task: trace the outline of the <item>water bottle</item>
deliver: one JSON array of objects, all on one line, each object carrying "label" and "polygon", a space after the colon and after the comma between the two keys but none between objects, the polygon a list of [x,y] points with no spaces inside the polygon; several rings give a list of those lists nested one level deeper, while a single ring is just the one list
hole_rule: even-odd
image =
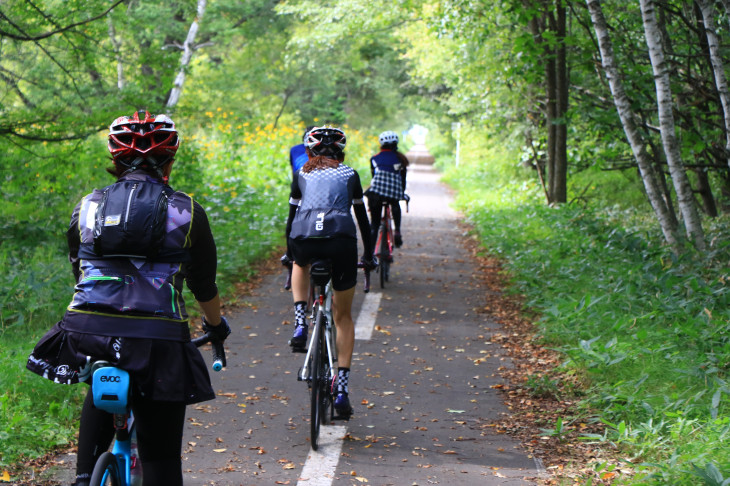
[{"label": "water bottle", "polygon": [[137,443],[137,437],[136,430],[134,430],[131,437],[131,458],[130,481],[130,486],[142,486],[142,466],[141,461],[139,457]]}]

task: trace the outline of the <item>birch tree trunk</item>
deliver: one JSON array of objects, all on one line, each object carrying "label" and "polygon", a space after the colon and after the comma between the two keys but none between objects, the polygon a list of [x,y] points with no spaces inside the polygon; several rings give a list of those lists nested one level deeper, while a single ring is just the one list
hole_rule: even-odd
[{"label": "birch tree trunk", "polygon": [[702,13],[705,31],[709,49],[711,62],[714,73],[716,87],[720,98],[724,119],[726,142],[726,160],[730,168],[730,92],[729,92],[722,59],[719,51],[720,45],[719,38],[715,26],[713,4],[707,0],[695,0]]},{"label": "birch tree trunk", "polygon": [[186,75],[186,71],[192,57],[193,52],[195,48],[194,42],[199,28],[199,20],[202,18],[206,8],[207,0],[198,0],[197,7],[197,14],[191,25],[185,41],[181,48],[183,52],[178,73],[174,81],[172,89],[166,105],[168,111],[171,111],[177,104],[181,95]]},{"label": "birch tree trunk", "polygon": [[636,116],[631,109],[631,103],[624,89],[614,57],[613,49],[606,21],[599,0],[586,0],[598,41],[603,67],[607,77],[616,108],[626,135],[637,163],[649,201],[656,215],[666,242],[677,252],[679,248],[679,239],[677,233],[677,223],[665,202],[651,159],[646,151],[644,141],[637,125]]},{"label": "birch tree trunk", "polygon": [[115,29],[111,15],[109,15],[108,20],[108,32],[115,56],[117,64],[117,85],[119,90],[123,89],[125,83],[122,59],[121,54],[121,43],[117,37]]},{"label": "birch tree trunk", "polygon": [[668,71],[662,44],[662,38],[656,18],[654,5],[654,0],[640,0],[642,19],[644,26],[646,40],[649,51],[655,82],[659,123],[663,146],[680,211],[682,215],[687,235],[697,249],[701,251],[705,249],[704,233],[702,227],[700,217],[689,180],[681,157],[672,108],[672,96]]},{"label": "birch tree trunk", "polygon": [[569,78],[567,62],[566,41],[567,16],[565,3],[561,0],[556,0],[556,31],[558,43],[556,50],[556,113],[557,119],[555,133],[555,160],[553,169],[555,173],[551,190],[553,201],[564,204],[567,200],[567,139],[568,135],[567,128],[567,115],[569,100]]}]

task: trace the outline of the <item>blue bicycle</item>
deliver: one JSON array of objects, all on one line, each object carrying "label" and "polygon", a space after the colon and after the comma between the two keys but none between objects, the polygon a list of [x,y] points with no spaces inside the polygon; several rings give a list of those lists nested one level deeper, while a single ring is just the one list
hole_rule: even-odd
[{"label": "blue bicycle", "polygon": [[[98,408],[113,414],[114,426],[116,430],[114,445],[111,452],[107,451],[100,456],[95,465],[90,482],[90,486],[110,485],[115,486],[133,486],[133,479],[141,478],[141,474],[132,474],[141,470],[137,456],[132,453],[132,440],[135,435],[135,424],[129,401],[130,393],[130,380],[129,373],[104,361],[96,361],[92,367],[92,388],[94,405]],[[212,367],[214,371],[219,371],[226,366],[226,360],[223,342],[215,339],[209,332],[202,336],[191,341],[198,347],[210,342],[213,346],[214,359]]]}]

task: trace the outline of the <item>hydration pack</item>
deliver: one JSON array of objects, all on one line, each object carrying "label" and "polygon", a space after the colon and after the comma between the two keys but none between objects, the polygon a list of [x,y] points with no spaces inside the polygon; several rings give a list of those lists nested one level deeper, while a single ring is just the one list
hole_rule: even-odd
[{"label": "hydration pack", "polygon": [[118,182],[102,189],[102,198],[96,210],[93,232],[93,251],[97,257],[107,258],[120,257],[154,259],[161,250],[166,234],[166,224],[169,196],[174,191],[165,184],[143,181],[127,180]]}]

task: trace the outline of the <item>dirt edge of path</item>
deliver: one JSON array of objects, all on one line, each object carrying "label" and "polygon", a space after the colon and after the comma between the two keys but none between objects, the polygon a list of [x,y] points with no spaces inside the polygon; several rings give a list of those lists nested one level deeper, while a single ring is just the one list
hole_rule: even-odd
[{"label": "dirt edge of path", "polygon": [[[585,386],[578,377],[558,369],[564,358],[558,353],[540,344],[535,325],[537,315],[530,315],[521,296],[509,293],[509,275],[504,269],[503,262],[490,254],[479,242],[473,228],[463,223],[465,233],[471,235],[464,244],[476,263],[476,271],[485,290],[486,305],[480,312],[494,319],[501,325],[503,332],[492,336],[492,342],[504,348],[512,361],[513,367],[501,367],[500,372],[505,384],[497,386],[510,413],[491,425],[499,433],[504,433],[517,438],[528,453],[541,460],[546,472],[539,477],[530,479],[541,485],[585,484],[589,477],[594,485],[609,485],[620,475],[632,474],[619,461],[617,449],[607,449],[607,443],[592,444],[580,438],[588,433],[603,434],[603,425],[593,423],[584,407],[579,407],[579,393]],[[611,466],[598,471],[594,466],[601,463]],[[563,420],[561,432],[554,431],[559,420]]]}]

